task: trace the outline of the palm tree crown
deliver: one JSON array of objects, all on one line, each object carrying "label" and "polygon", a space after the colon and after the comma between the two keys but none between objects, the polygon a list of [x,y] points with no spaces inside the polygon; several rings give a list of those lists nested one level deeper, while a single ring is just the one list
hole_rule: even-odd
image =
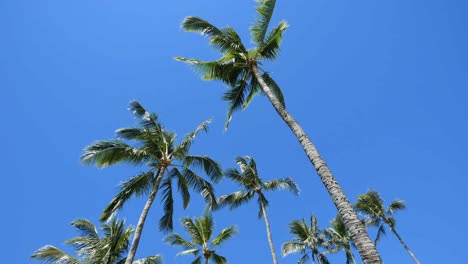
[{"label": "palm tree crown", "polygon": [[139,127],[122,128],[116,131],[117,139],[98,141],[86,147],[81,158],[82,162],[87,165],[94,164],[101,168],[120,163],[126,163],[136,165],[146,165],[148,170],[132,177],[128,180],[120,184],[120,191],[109,204],[101,216],[101,220],[106,220],[119,211],[126,202],[134,196],[149,196],[137,225],[127,264],[130,264],[134,257],[145,221],[146,217],[159,189],[162,188],[162,195],[164,215],[160,219],[159,226],[161,230],[168,231],[173,229],[173,180],[177,180],[177,187],[182,197],[184,209],[188,206],[190,199],[189,187],[201,193],[210,206],[216,207],[216,200],[212,185],[196,173],[193,168],[201,169],[215,182],[219,181],[223,174],[219,165],[209,157],[205,156],[189,155],[191,145],[197,134],[201,131],[207,131],[207,126],[210,121],[206,121],[189,134],[176,146],[175,141],[176,134],[165,130],[155,113],[150,113],[136,101],[132,101],[129,108],[139,122]]},{"label": "palm tree crown", "polygon": [[417,264],[419,264],[419,261],[414,254],[403,240],[396,230],[396,221],[394,217],[394,213],[398,211],[406,208],[405,202],[401,200],[395,200],[391,202],[387,209],[385,207],[384,202],[379,193],[375,191],[371,190],[366,193],[359,196],[357,201],[355,207],[357,211],[363,213],[367,217],[366,221],[367,221],[369,225],[378,227],[377,235],[375,241],[376,245],[378,243],[382,235],[386,234],[385,225],[389,227],[391,231],[398,239],[402,245]]},{"label": "palm tree crown", "polygon": [[191,254],[196,257],[192,264],[202,264],[202,257],[205,263],[209,263],[211,261],[217,264],[223,264],[227,263],[226,258],[216,253],[216,251],[212,248],[219,246],[224,242],[232,237],[236,232],[235,226],[231,226],[222,230],[215,238],[211,240],[213,234],[214,222],[211,214],[207,212],[201,217],[195,218],[195,221],[187,217],[182,219],[182,224],[187,231],[191,239],[189,241],[183,238],[178,233],[172,233],[165,238],[165,241],[171,245],[181,246],[184,250],[178,253],[177,255],[184,255]]},{"label": "palm tree crown", "polygon": [[320,264],[328,264],[329,262],[324,253],[320,252],[320,248],[326,247],[326,237],[324,231],[320,230],[318,224],[317,217],[311,214],[310,221],[310,227],[307,223],[305,219],[292,221],[289,225],[290,233],[296,235],[296,237],[282,245],[282,251],[283,257],[292,253],[299,253],[303,254],[297,263],[300,264],[305,263],[309,258],[309,254],[312,258],[312,262],[315,263],[316,258]]},{"label": "palm tree crown", "polygon": [[[125,220],[119,221],[115,219],[103,224],[101,228],[104,234],[100,237],[96,228],[91,222],[85,219],[77,219],[70,224],[79,230],[81,236],[66,240],[64,244],[72,246],[75,249],[76,257],[68,254],[57,248],[51,245],[44,246],[35,252],[31,257],[37,260],[54,264],[122,264],[125,260],[124,255],[128,249],[129,239],[134,231],[132,227],[125,228]],[[137,260],[133,264],[161,264],[162,260],[159,255]]]},{"label": "palm tree crown", "polygon": [[[259,16],[250,31],[252,36],[252,40],[257,46],[248,50],[243,44],[239,35],[230,26],[219,29],[202,18],[189,16],[182,22],[182,28],[187,31],[198,32],[209,37],[210,44],[216,49],[222,53],[221,57],[213,61],[203,61],[195,59],[189,59],[182,57],[176,57],[176,59],[190,64],[201,74],[203,79],[208,80],[219,80],[231,87],[228,91],[224,93],[223,99],[229,103],[228,115],[226,125],[226,129],[234,111],[247,108],[254,96],[262,92],[252,68],[252,65],[262,65],[262,61],[268,60],[269,61],[276,59],[279,53],[283,33],[288,28],[288,24],[284,21],[278,22],[280,23],[269,31],[267,30],[271,19],[276,1],[274,0],[256,0],[259,4],[257,8]],[[268,72],[264,71],[262,75],[263,79],[267,83],[278,100],[285,107],[284,98],[280,89],[276,82],[272,79]]]},{"label": "palm tree crown", "polygon": [[264,194],[264,191],[284,190],[288,190],[297,195],[299,194],[299,189],[296,183],[290,178],[275,179],[265,182],[259,177],[255,160],[251,157],[248,156],[244,157],[239,157],[235,159],[240,168],[240,172],[236,169],[230,169],[225,172],[226,176],[237,183],[245,189],[228,195],[224,195],[219,198],[219,206],[229,206],[230,209],[234,209],[251,200],[256,194],[259,207],[259,211],[258,216],[264,218],[266,226],[267,234],[272,256],[274,264],[278,263],[273,243],[268,216],[266,212],[266,208],[269,203]]},{"label": "palm tree crown", "polygon": [[352,248],[353,244],[350,236],[346,229],[344,224],[338,215],[331,223],[331,227],[329,227],[325,230],[325,234],[327,238],[326,245],[327,249],[326,253],[334,253],[344,251],[346,255],[346,264],[356,264]]}]

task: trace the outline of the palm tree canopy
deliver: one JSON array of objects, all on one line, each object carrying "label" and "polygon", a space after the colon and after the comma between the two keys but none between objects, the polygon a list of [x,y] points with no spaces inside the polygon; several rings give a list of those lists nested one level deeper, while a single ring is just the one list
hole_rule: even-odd
[{"label": "palm tree canopy", "polygon": [[[257,194],[259,206],[262,203],[266,208],[268,205],[268,201],[262,191],[288,190],[297,195],[299,194],[300,190],[295,182],[289,177],[285,178],[275,179],[265,182],[259,177],[255,160],[251,156],[237,157],[236,162],[240,168],[240,171],[236,169],[228,169],[225,173],[226,177],[237,183],[245,189],[226,195],[221,196],[218,200],[219,206],[229,206],[230,209],[234,209],[249,201]],[[262,217],[262,213],[260,209],[259,217]]]},{"label": "palm tree canopy", "polygon": [[222,230],[216,237],[212,239],[213,234],[214,222],[212,216],[208,211],[203,216],[195,218],[195,221],[187,217],[182,219],[182,223],[190,237],[190,241],[185,239],[177,233],[172,233],[165,238],[165,242],[169,244],[182,247],[184,250],[178,253],[177,255],[193,255],[197,258],[191,263],[201,263],[202,257],[212,261],[217,264],[222,264],[227,263],[226,258],[218,254],[212,248],[222,245],[227,240],[233,237],[237,231],[235,226],[231,226]]},{"label": "palm tree canopy", "polygon": [[[230,27],[218,28],[202,18],[190,16],[186,18],[182,23],[182,28],[187,31],[192,32],[197,32],[208,37],[210,45],[223,55],[216,60],[210,61],[205,61],[180,57],[175,59],[192,65],[199,74],[206,80],[219,80],[228,85],[231,89],[224,93],[223,99],[228,102],[229,106],[227,119],[225,128],[227,128],[232,117],[233,112],[238,110],[247,108],[255,95],[262,92],[251,69],[252,64],[261,65],[263,60],[272,60],[276,59],[279,53],[283,33],[288,28],[288,24],[284,21],[279,22],[277,26],[268,31],[269,24],[273,13],[276,1],[274,0],[256,0],[258,4],[256,8],[258,15],[250,29],[252,40],[257,46],[251,49],[246,49],[239,35]],[[264,71],[262,76],[282,105],[285,106],[284,98],[280,89],[276,82],[272,79],[268,72]]]},{"label": "palm tree canopy", "polygon": [[[48,263],[59,264],[116,264],[123,263],[125,259],[124,255],[127,251],[130,237],[134,231],[133,227],[129,227],[125,228],[125,220],[120,220],[112,219],[107,223],[103,223],[101,227],[103,235],[99,236],[97,229],[88,219],[77,219],[71,223],[81,235],[65,241],[65,244],[74,248],[76,256],[70,255],[51,245],[47,245],[37,250],[30,258]],[[135,264],[162,264],[162,258],[158,255],[134,261]]]},{"label": "palm tree canopy", "polygon": [[299,263],[305,263],[309,258],[309,254],[314,260],[318,257],[323,264],[329,263],[327,258],[318,250],[321,248],[325,248],[327,244],[326,243],[326,236],[323,230],[320,229],[318,225],[317,217],[311,214],[310,221],[310,225],[308,225],[305,219],[299,220],[293,220],[289,225],[290,233],[297,236],[290,241],[283,243],[282,248],[282,255],[286,256],[293,253],[301,253],[302,255],[298,262]]},{"label": "palm tree canopy", "polygon": [[177,181],[177,189],[181,194],[184,209],[188,206],[190,201],[190,189],[200,192],[207,202],[216,207],[216,200],[212,184],[201,177],[193,169],[202,170],[212,181],[217,182],[222,178],[223,172],[219,164],[207,156],[190,155],[190,148],[196,136],[202,131],[207,132],[209,120],[202,123],[192,132],[186,135],[177,146],[176,141],[176,134],[166,130],[160,122],[158,116],[154,113],[149,113],[138,101],[131,101],[129,109],[138,121],[138,127],[121,128],[116,131],[116,139],[98,141],[86,147],[81,158],[82,163],[86,165],[95,165],[102,168],[121,163],[136,165],[146,165],[149,169],[128,179],[120,184],[120,191],[109,204],[101,216],[101,220],[107,220],[117,213],[131,197],[147,196],[153,188],[162,167],[167,176],[161,183],[164,214],[160,220],[160,229],[165,231],[172,230],[173,198],[173,180]]},{"label": "palm tree canopy", "polygon": [[370,189],[367,193],[359,195],[357,202],[355,203],[355,207],[357,211],[364,214],[367,218],[365,220],[367,224],[371,226],[375,226],[378,228],[376,237],[375,242],[377,244],[382,236],[386,234],[386,232],[384,224],[387,224],[389,227],[394,228],[396,224],[396,220],[393,216],[394,213],[400,210],[406,209],[406,205],[404,201],[400,200],[395,200],[391,202],[387,209],[385,206],[384,201],[378,192]]},{"label": "palm tree canopy", "polygon": [[350,236],[343,222],[339,216],[338,216],[331,222],[331,226],[327,228],[324,232],[327,238],[326,245],[327,251],[324,253],[335,253],[339,252],[344,251],[346,255],[346,264],[355,263],[354,256],[352,249],[354,245]]}]

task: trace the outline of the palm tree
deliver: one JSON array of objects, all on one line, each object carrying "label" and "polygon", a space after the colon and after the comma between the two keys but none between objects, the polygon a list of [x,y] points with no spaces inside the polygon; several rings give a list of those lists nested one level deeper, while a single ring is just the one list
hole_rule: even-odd
[{"label": "palm tree", "polygon": [[195,218],[195,221],[187,217],[182,219],[182,224],[187,231],[191,239],[189,241],[183,238],[178,233],[172,233],[165,238],[165,241],[171,245],[181,246],[184,250],[178,253],[177,255],[184,255],[191,254],[196,257],[192,264],[201,264],[203,258],[205,264],[208,264],[210,260],[217,264],[223,264],[227,263],[226,258],[216,253],[216,251],[212,248],[219,246],[224,242],[233,236],[236,232],[235,226],[231,226],[222,230],[213,240],[211,240],[213,232],[213,219],[210,213],[206,212],[203,216]]},{"label": "palm tree", "polygon": [[364,263],[383,263],[364,226],[359,219],[347,197],[313,143],[299,124],[286,109],[282,93],[278,85],[271,77],[268,72],[261,68],[263,62],[273,60],[278,56],[283,33],[288,27],[286,22],[282,21],[267,33],[269,24],[274,10],[276,0],[257,0],[258,4],[256,9],[259,15],[250,30],[253,42],[258,46],[248,50],[241,40],[240,36],[230,27],[219,29],[207,21],[197,17],[186,17],[181,26],[187,31],[198,32],[209,37],[210,44],[223,54],[219,59],[212,61],[204,61],[179,57],[175,58],[192,65],[202,76],[206,80],[219,80],[228,85],[229,89],[222,98],[228,102],[229,106],[227,117],[226,128],[230,122],[233,112],[240,109],[245,109],[251,102],[254,96],[262,92],[267,97],[276,111],[291,130],[298,140],[310,161],[314,167],[327,190],[340,214],[347,229],[355,242]]},{"label": "palm tree", "polygon": [[402,210],[406,208],[404,201],[400,200],[396,200],[392,201],[388,207],[389,208],[385,208],[383,199],[381,197],[378,192],[371,190],[364,194],[360,195],[355,205],[356,210],[366,215],[371,225],[378,227],[377,235],[375,241],[376,245],[380,239],[380,237],[386,233],[384,225],[387,225],[390,229],[392,233],[396,236],[402,245],[407,251],[416,263],[419,264],[420,263],[414,254],[403,240],[396,230],[396,221],[393,215],[396,211]]},{"label": "palm tree", "polygon": [[[135,230],[131,227],[125,228],[125,220],[119,221],[115,219],[103,224],[101,228],[103,230],[104,236],[100,237],[95,226],[89,221],[85,219],[77,219],[70,224],[80,231],[81,236],[65,241],[65,244],[72,246],[75,249],[76,257],[66,253],[59,249],[51,245],[44,246],[34,253],[31,258],[41,261],[54,264],[121,264],[125,262],[126,258],[122,256],[127,252],[130,237]],[[133,262],[133,264],[162,264],[161,256],[157,255],[141,259]]]},{"label": "palm tree", "polygon": [[320,252],[320,248],[326,247],[326,237],[324,231],[319,229],[318,224],[317,217],[311,214],[310,223],[309,227],[305,219],[300,220],[293,220],[289,225],[290,233],[296,235],[296,237],[282,245],[282,255],[284,256],[288,255],[292,253],[299,253],[303,254],[297,263],[300,264],[305,263],[309,258],[309,253],[312,259],[312,263],[315,263],[316,258],[319,264],[329,264],[329,260],[325,257],[325,253]]},{"label": "palm tree", "polygon": [[265,182],[259,177],[255,160],[251,157],[248,156],[244,157],[237,157],[236,162],[239,166],[241,171],[240,172],[236,169],[228,169],[225,174],[229,178],[237,183],[245,189],[228,195],[221,196],[218,201],[219,206],[229,206],[231,210],[249,201],[257,194],[257,199],[260,210],[258,214],[259,218],[263,217],[265,222],[268,240],[274,264],[278,263],[276,254],[273,243],[271,231],[266,209],[269,203],[264,194],[264,191],[283,190],[289,190],[298,196],[299,189],[294,181],[290,178],[275,179]]},{"label": "palm tree", "polygon": [[[196,135],[201,131],[207,131],[208,121],[203,123],[185,137],[179,145],[175,145],[175,133],[166,131],[158,120],[157,115],[146,111],[137,101],[132,101],[129,108],[139,122],[140,127],[121,128],[116,131],[117,139],[98,141],[86,147],[81,158],[82,163],[87,165],[94,164],[101,168],[120,163],[127,163],[135,165],[147,164],[148,170],[134,176],[120,185],[120,191],[113,199],[104,211],[101,217],[102,222],[118,212],[131,197],[149,195],[139,219],[127,259],[125,264],[129,264],[133,262],[147,215],[159,189],[162,188],[162,195],[164,214],[160,220],[159,226],[162,231],[169,231],[173,229],[173,201],[172,180],[177,179],[177,187],[182,197],[184,210],[188,205],[190,200],[189,187],[201,193],[211,206],[217,206],[212,185],[197,174],[190,168],[201,168],[215,183],[222,178],[222,171],[219,165],[207,156],[201,156],[189,155],[190,148]],[[126,143],[132,140],[135,144]]]},{"label": "palm tree", "polygon": [[331,223],[331,227],[329,227],[325,230],[325,234],[327,238],[327,240],[325,244],[328,249],[325,253],[334,253],[344,251],[346,255],[346,264],[356,264],[356,263],[352,249],[353,244],[352,240],[347,231],[342,220],[337,216]]}]

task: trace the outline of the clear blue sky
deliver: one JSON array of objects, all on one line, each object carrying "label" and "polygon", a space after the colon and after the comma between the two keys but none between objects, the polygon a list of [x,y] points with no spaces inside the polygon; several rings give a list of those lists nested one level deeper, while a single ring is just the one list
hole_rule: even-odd
[{"label": "clear blue sky", "polygon": [[[246,43],[250,43],[247,29],[255,16],[253,0],[142,1],[100,0],[63,1],[59,0],[5,0],[0,2],[0,85],[2,94],[0,135],[4,142],[1,157],[3,179],[0,191],[3,263],[36,263],[28,259],[32,252],[48,243],[67,249],[61,243],[76,234],[68,222],[84,216],[96,223],[101,211],[113,196],[120,181],[144,169],[122,166],[102,170],[81,166],[79,160],[83,147],[97,139],[113,138],[115,129],[135,124],[127,109],[130,99],[137,99],[150,110],[158,113],[166,126],[182,136],[207,118],[215,118],[209,134],[200,136],[193,148],[194,153],[211,155],[226,168],[234,166],[234,157],[241,155],[255,156],[261,174],[265,179],[292,176],[303,190],[299,198],[282,192],[269,195],[273,237],[278,250],[282,242],[289,240],[287,225],[291,220],[306,217],[312,212],[318,215],[321,227],[325,227],[335,215],[335,209],[299,145],[264,97],[257,97],[249,109],[235,115],[228,132],[222,132],[227,106],[220,98],[225,88],[221,83],[201,81],[189,67],[172,59],[175,55],[210,59],[216,57],[204,38],[181,30],[180,23],[187,15],[201,16],[219,26],[230,25],[237,29]],[[423,263],[464,263],[467,226],[461,223],[466,219],[468,138],[468,35],[467,2],[463,0],[396,0],[392,1],[278,0],[273,24],[284,18],[290,23],[279,60],[266,66],[283,89],[288,109],[299,121],[316,144],[351,200],[371,188],[378,190],[388,202],[396,198],[405,199],[409,208],[397,215],[399,232]],[[256,203],[240,209],[215,213],[217,231],[233,223],[239,227],[239,234],[219,250],[233,263],[267,263],[271,261],[263,221],[257,218]],[[162,253],[166,263],[187,263],[191,258],[174,257],[178,250],[162,243],[163,234],[157,231],[157,222],[161,213],[161,204],[155,203],[145,228],[138,256]],[[386,263],[413,263],[394,237],[388,234],[378,247]],[[144,200],[133,200],[119,216],[135,225]],[[194,216],[202,213],[201,199],[196,194],[188,211],[182,211],[177,199],[176,223],[183,216]],[[218,187],[218,195],[238,188],[225,182]],[[298,255],[282,259],[281,263],[295,263]],[[343,263],[343,255],[336,255],[332,263]],[[175,230],[184,233],[178,223]]]}]

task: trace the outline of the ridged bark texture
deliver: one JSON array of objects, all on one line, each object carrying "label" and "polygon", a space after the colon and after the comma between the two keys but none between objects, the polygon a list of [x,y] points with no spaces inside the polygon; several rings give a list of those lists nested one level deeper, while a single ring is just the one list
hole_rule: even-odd
[{"label": "ridged bark texture", "polygon": [[278,264],[278,262],[275,249],[274,248],[270,226],[270,225],[266,211],[266,209],[263,203],[260,203],[261,208],[262,212],[266,227],[268,240],[270,246],[273,262],[274,264]]},{"label": "ridged bark texture", "polygon": [[258,70],[257,65],[253,64],[251,68],[261,88],[277,112],[292,131],[297,138],[302,147],[330,195],[346,228],[354,242],[362,259],[365,264],[372,264],[383,263],[375,246],[372,242],[364,226],[359,219],[349,201],[325,162],[320,155],[318,151],[305,132],[299,124],[289,113],[283,106],[273,93],[262,77]]},{"label": "ridged bark texture", "polygon": [[140,216],[138,223],[136,227],[132,243],[128,254],[126,259],[125,264],[132,264],[134,260],[139,243],[146,218],[148,214],[150,208],[156,197],[159,187],[161,181],[164,175],[166,167],[161,167],[155,183]]},{"label": "ridged bark texture", "polygon": [[415,262],[415,263],[420,264],[419,260],[416,257],[406,244],[402,239],[398,233],[397,233],[395,228],[393,227],[391,227],[391,231],[393,232],[400,242],[410,255],[412,257]]}]

